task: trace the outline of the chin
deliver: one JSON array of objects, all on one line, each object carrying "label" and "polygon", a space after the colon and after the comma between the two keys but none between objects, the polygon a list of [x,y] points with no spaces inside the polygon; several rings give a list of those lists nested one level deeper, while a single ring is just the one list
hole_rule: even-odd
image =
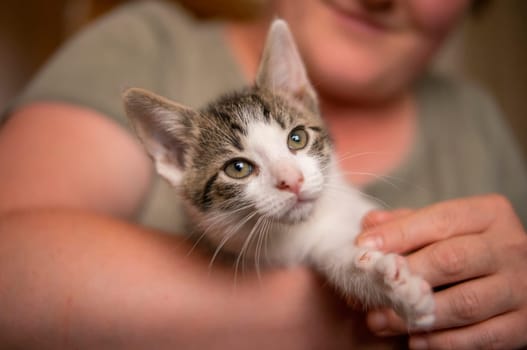
[{"label": "chin", "polygon": [[304,22],[296,24],[302,29],[298,29],[298,44],[302,52],[311,79],[320,94],[337,101],[376,102],[391,98],[410,86],[415,76],[420,73],[423,65],[428,62],[428,58],[423,56],[429,51],[427,42],[406,33],[386,31],[370,36],[348,30],[328,14],[320,17],[317,23],[317,27],[309,27]]},{"label": "chin", "polygon": [[315,202],[309,201],[310,202],[297,203],[283,215],[277,220],[282,223],[292,225],[300,223],[305,221],[310,218],[314,210]]},{"label": "chin", "polygon": [[399,70],[385,62],[378,62],[378,57],[373,57],[367,52],[360,52],[342,53],[342,57],[326,57],[318,52],[315,52],[310,60],[310,72],[315,85],[316,85],[321,96],[335,100],[345,102],[376,102],[380,100],[388,99],[393,95],[404,89],[409,82],[410,78],[410,72],[404,67]]}]

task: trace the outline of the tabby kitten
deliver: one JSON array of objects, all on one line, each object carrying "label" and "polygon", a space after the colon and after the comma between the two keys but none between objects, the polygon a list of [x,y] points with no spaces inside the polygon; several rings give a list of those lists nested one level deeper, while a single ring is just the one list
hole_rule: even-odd
[{"label": "tabby kitten", "polygon": [[126,111],[147,151],[154,161],[158,173],[170,182],[182,196],[192,222],[218,249],[238,254],[237,266],[242,255],[249,256],[258,264],[287,266],[306,263],[324,274],[331,283],[346,296],[355,298],[367,306],[391,306],[413,327],[430,327],[434,321],[434,305],[431,288],[423,279],[411,273],[403,257],[354,246],[354,239],[359,232],[361,217],[375,206],[346,183],[337,165],[330,137],[319,113],[316,94],[307,77],[305,69],[285,21],[277,20],[271,25],[254,87],[222,97],[202,110],[197,111],[141,89],[131,88],[123,94]]}]

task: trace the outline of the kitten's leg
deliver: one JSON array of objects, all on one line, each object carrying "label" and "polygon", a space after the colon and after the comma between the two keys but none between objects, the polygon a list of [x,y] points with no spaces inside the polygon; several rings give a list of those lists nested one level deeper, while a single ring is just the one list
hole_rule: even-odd
[{"label": "kitten's leg", "polygon": [[428,328],[434,323],[434,302],[431,288],[425,280],[411,272],[404,258],[395,254],[385,254],[381,252],[350,246],[352,247],[340,248],[323,258],[319,266],[333,284],[348,296],[356,298],[365,305],[369,307],[376,306],[391,306],[408,324],[410,328]]}]

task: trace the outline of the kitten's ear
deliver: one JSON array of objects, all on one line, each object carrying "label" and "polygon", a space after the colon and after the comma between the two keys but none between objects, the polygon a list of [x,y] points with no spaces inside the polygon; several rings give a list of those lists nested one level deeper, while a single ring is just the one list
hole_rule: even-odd
[{"label": "kitten's ear", "polygon": [[130,88],[122,94],[126,113],[149,154],[154,160],[157,172],[175,186],[179,185],[185,168],[184,156],[192,136],[192,119],[197,115],[196,111],[142,89]]},{"label": "kitten's ear", "polygon": [[268,33],[264,49],[256,79],[256,85],[274,91],[279,90],[297,98],[304,102],[316,103],[316,94],[307,76],[306,70],[288,26],[284,20],[276,19],[272,23]]}]

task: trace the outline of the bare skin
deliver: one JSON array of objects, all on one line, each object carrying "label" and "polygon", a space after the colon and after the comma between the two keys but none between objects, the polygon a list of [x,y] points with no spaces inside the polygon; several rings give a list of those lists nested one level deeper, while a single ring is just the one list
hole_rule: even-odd
[{"label": "bare skin", "polygon": [[[463,349],[486,348],[504,349],[521,348],[527,344],[527,299],[526,295],[527,285],[524,276],[527,263],[527,235],[509,202],[498,194],[449,201],[418,210],[401,210],[394,212],[371,212],[364,222],[366,229],[358,239],[359,244],[374,245],[383,250],[409,254],[407,258],[412,269],[423,276],[434,287],[442,287],[436,292],[437,320],[431,332],[410,337],[410,347],[417,349]],[[370,312],[368,320],[371,329],[381,336],[407,333],[407,329],[403,321],[390,310]]]},{"label": "bare skin", "polygon": [[0,130],[0,198],[9,199],[0,201],[0,213],[19,209],[56,207],[86,209],[123,218],[131,217],[138,209],[149,183],[151,174],[149,159],[142,153],[141,146],[115,124],[97,113],[85,108],[55,103],[41,103],[28,106],[16,112]]},{"label": "bare skin", "polygon": [[139,207],[150,178],[150,163],[131,136],[96,112],[83,108],[57,103],[32,104],[16,112],[0,132],[0,170],[0,194],[1,201],[0,220],[0,343],[9,348],[42,349],[73,348],[83,349],[186,348],[263,348],[276,347],[289,349],[346,348],[356,345],[377,347],[391,343],[367,335],[360,319],[307,269],[267,271],[260,280],[248,272],[234,287],[232,269],[219,265],[210,272],[207,258],[196,252],[188,256],[191,245],[183,239],[142,228],[127,221]]},{"label": "bare skin", "polygon": [[268,348],[272,346],[301,349],[329,344],[331,349],[351,345],[351,315],[331,292],[320,287],[316,278],[308,270],[270,271],[263,275],[261,282],[251,273],[239,281],[234,289],[231,269],[218,266],[209,274],[207,258],[196,254],[188,255],[189,244],[183,240],[140,228],[108,216],[98,215],[84,211],[38,209],[2,215],[0,223],[1,302],[0,337],[3,346],[15,348],[55,349],[60,348],[98,349],[241,348]]}]

